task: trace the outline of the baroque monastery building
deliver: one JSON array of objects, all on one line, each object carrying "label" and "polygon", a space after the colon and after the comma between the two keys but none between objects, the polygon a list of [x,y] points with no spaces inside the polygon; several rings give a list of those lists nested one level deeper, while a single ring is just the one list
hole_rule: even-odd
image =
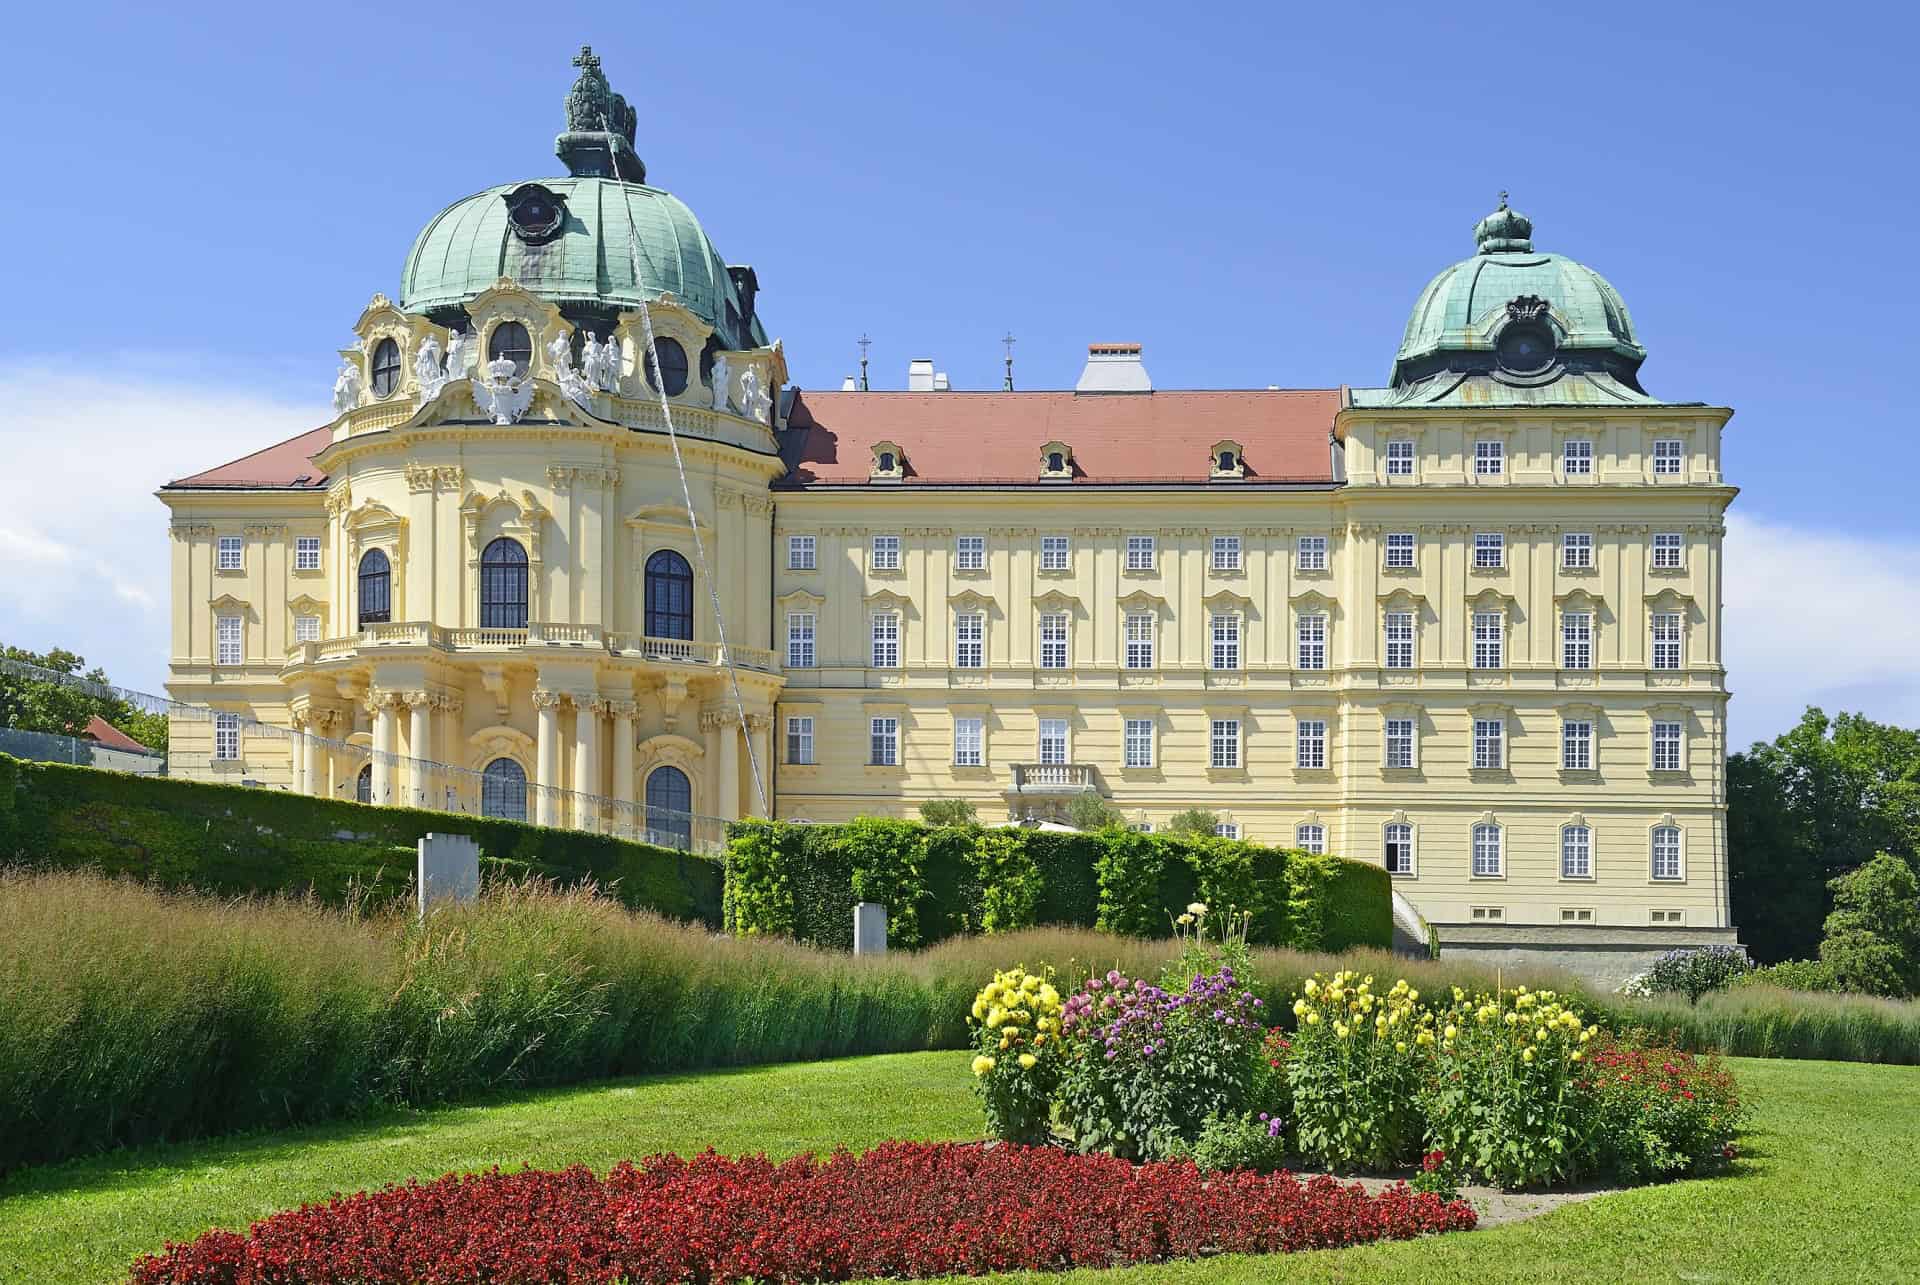
[{"label": "baroque monastery building", "polygon": [[927,798],[968,798],[984,817],[1049,815],[1090,791],[1143,827],[1199,806],[1233,835],[1380,861],[1448,944],[1666,945],[1728,939],[1721,606],[1724,408],[1658,399],[1638,379],[1645,355],[1621,296],[1593,269],[1534,247],[1530,221],[1504,203],[1475,228],[1473,252],[1420,290],[1384,387],[1226,391],[1154,390],[1137,344],[1095,344],[1075,390],[959,392],[917,361],[906,392],[798,391],[760,316],[756,272],[722,258],[685,204],[647,181],[628,108],[584,49],[557,150],[567,175],[489,187],[432,217],[405,258],[397,298],[374,295],[345,350],[332,423],[161,489],[172,518],[172,695],[225,714],[174,726],[175,760],[210,778],[702,842],[702,818],[910,815]]}]

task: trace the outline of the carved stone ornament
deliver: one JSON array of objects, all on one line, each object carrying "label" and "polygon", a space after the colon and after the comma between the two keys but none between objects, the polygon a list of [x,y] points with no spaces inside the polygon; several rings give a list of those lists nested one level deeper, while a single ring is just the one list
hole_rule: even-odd
[{"label": "carved stone ornament", "polygon": [[420,402],[423,406],[437,397],[449,381],[449,375],[442,370],[442,358],[439,342],[430,334],[421,342],[415,356],[414,367]]},{"label": "carved stone ornament", "polygon": [[578,405],[590,409],[591,390],[581,372],[575,368],[572,360],[570,331],[558,334],[547,344],[546,353],[550,374],[568,399]]},{"label": "carved stone ornament", "polygon": [[333,404],[336,415],[344,414],[358,406],[361,395],[361,385],[359,373],[351,363],[342,362],[333,389]]},{"label": "carved stone ornament", "polygon": [[757,370],[750,366],[741,376],[741,401],[740,412],[747,418],[763,424],[768,422],[773,399],[763,387]]},{"label": "carved stone ornament", "polygon": [[532,405],[535,383],[530,375],[516,379],[516,365],[512,358],[503,355],[487,363],[485,380],[477,376],[469,381],[476,407],[495,424],[503,426],[517,423]]},{"label": "carved stone ornament", "polygon": [[582,352],[582,373],[588,386],[598,391],[613,392],[617,387],[620,359],[619,345],[610,338],[604,342],[590,332],[586,336]]},{"label": "carved stone ornament", "polygon": [[1507,309],[1510,320],[1518,322],[1536,322],[1547,313],[1549,306],[1547,301],[1537,296],[1527,295],[1518,297],[1508,302]]},{"label": "carved stone ornament", "polygon": [[478,352],[476,333],[468,330],[457,330],[450,333],[446,350],[445,373],[449,379],[459,379],[468,376]]},{"label": "carved stone ornament", "polygon": [[710,380],[712,398],[711,405],[712,409],[718,412],[727,412],[731,409],[729,399],[730,365],[725,353],[716,354],[713,362]]}]

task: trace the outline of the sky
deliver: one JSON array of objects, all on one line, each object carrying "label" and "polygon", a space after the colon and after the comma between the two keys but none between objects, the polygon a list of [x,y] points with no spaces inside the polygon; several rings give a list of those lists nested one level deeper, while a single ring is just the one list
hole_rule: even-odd
[{"label": "sky", "polygon": [[1920,598],[1911,593],[1920,540],[1912,493],[1920,452],[1908,396],[1917,345],[1906,305],[1920,300],[1913,246],[1920,98],[1908,61],[1920,21],[1909,6],[1534,6],[981,4],[529,7],[473,0],[459,6],[30,5],[10,19],[4,155],[17,190],[0,203],[11,307],[0,311],[0,554],[13,586],[0,600],[0,642],[77,650],[127,685],[158,691],[167,657],[166,519],[154,487],[326,421],[336,353],[373,292],[393,293],[410,240],[445,204],[489,185],[552,175],[573,53],[586,41],[639,113],[638,148],[653,181],[690,203],[726,259],[758,268],[761,313],[801,387],[838,387],[870,334],[875,387],[903,387],[908,358],[930,355],[960,389],[999,387],[1003,334],[1012,333],[1020,387],[1071,387],[1090,341],[1139,341],[1158,388],[1382,384],[1414,296],[1435,272],[1472,252],[1471,228],[1504,191],[1535,223],[1535,245],[1592,264],[1624,294],[1649,357],[1641,377],[1656,396],[1734,406],[1723,467],[1740,488],[1727,535],[1727,645],[1735,746],[1785,730],[1807,703],[1920,725]]}]

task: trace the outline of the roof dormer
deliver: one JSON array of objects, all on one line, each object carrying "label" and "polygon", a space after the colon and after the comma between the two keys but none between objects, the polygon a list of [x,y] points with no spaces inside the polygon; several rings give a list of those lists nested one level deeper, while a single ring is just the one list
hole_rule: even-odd
[{"label": "roof dormer", "polygon": [[1243,479],[1246,475],[1243,449],[1237,441],[1223,440],[1214,444],[1210,449],[1209,476],[1211,480],[1232,480]]},{"label": "roof dormer", "polygon": [[905,456],[898,444],[890,441],[881,441],[872,444],[872,465],[869,476],[871,481],[897,483],[904,481]]},{"label": "roof dormer", "polygon": [[1067,443],[1055,440],[1045,443],[1041,449],[1041,464],[1040,479],[1044,481],[1071,481],[1074,470],[1073,450]]}]

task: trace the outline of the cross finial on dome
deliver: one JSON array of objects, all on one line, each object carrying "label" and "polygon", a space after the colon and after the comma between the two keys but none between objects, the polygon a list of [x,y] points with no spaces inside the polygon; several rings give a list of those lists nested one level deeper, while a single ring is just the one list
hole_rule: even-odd
[{"label": "cross finial on dome", "polygon": [[567,131],[557,142],[557,151],[575,176],[615,177],[645,183],[645,168],[633,151],[638,114],[623,96],[613,91],[591,46],[583,44],[571,64],[581,70],[566,99]]}]

